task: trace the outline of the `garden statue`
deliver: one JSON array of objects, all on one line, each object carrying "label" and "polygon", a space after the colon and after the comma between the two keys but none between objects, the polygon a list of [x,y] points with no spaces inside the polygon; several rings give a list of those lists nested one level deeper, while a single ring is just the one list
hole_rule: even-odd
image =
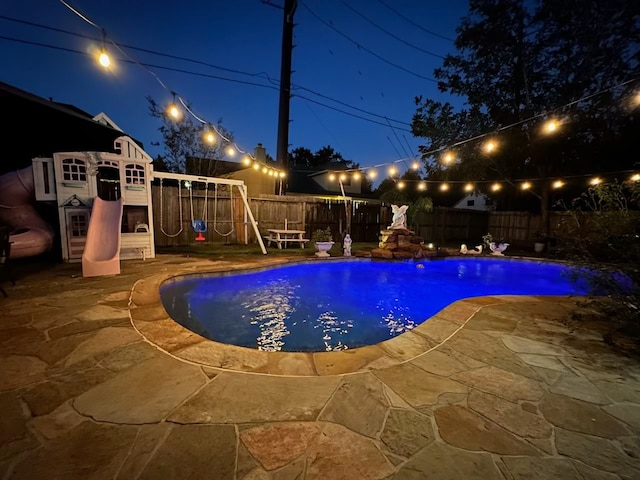
[{"label": "garden statue", "polygon": [[408,205],[399,206],[395,205],[391,206],[393,212],[392,223],[388,228],[391,229],[406,229],[406,212],[408,208]]},{"label": "garden statue", "polygon": [[345,236],[343,243],[344,251],[344,256],[351,256],[351,250],[352,240],[348,232]]},{"label": "garden statue", "polygon": [[494,242],[490,242],[489,246],[492,252],[492,255],[501,256],[503,255],[503,251],[509,246],[509,243],[501,243],[497,244]]}]

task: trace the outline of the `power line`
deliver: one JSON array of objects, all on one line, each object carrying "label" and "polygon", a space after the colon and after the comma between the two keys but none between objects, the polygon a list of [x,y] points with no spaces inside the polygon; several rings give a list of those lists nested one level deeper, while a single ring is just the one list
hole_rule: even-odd
[{"label": "power line", "polygon": [[[111,41],[126,57],[130,58],[120,47],[133,50],[196,64],[232,73],[253,77],[265,78],[271,83],[279,88],[279,82],[271,78],[266,72],[252,73],[213,64],[200,60],[158,51],[126,44],[117,44]],[[395,119],[363,109],[300,85],[292,83],[293,89],[298,89],[306,91],[310,93],[368,115],[383,119],[387,119],[396,123],[410,126],[410,123]],[[54,27],[33,22],[0,15],[0,19],[48,30],[94,41],[101,41],[100,39],[90,36]],[[34,45],[46,46],[35,42]],[[218,77],[222,80],[226,77]],[[255,85],[249,82],[248,85]],[[264,86],[266,85],[254,84]],[[8,37],[2,37],[8,39]]]},{"label": "power line", "polygon": [[405,68],[383,57],[369,49],[339,30],[330,23],[319,16],[309,8],[306,4],[301,2],[302,7],[303,7],[320,22],[340,35],[355,45],[360,49],[366,52],[385,63],[414,76],[434,83],[438,83],[435,79],[428,77],[422,75]]},{"label": "power line", "polygon": [[[157,77],[150,69],[151,68],[207,78],[260,87],[275,90],[279,90],[277,86],[263,84],[224,77],[220,76],[160,65],[140,62],[130,59],[117,59],[123,63],[136,64],[142,67],[157,78],[163,87],[168,89]],[[89,56],[88,52],[63,47],[9,37],[0,34],[0,39],[35,46],[61,51]],[[337,112],[375,124],[387,126],[386,124],[349,112],[301,95],[293,95],[293,97],[297,97],[311,102]],[[397,127],[400,130],[410,132],[408,129]]]},{"label": "power line", "polygon": [[424,53],[441,59],[446,58],[443,56],[424,49],[405,40],[390,32],[363,14],[347,3],[343,0],[340,2],[347,8],[366,21],[386,34],[390,36],[400,42],[408,46]]},{"label": "power line", "polygon": [[412,20],[396,10],[381,0],[376,0],[381,4],[390,10],[398,16],[404,20],[418,28],[424,32],[439,38],[453,42],[455,42],[455,40],[449,37],[444,36],[425,28]]},{"label": "power line", "polygon": [[[381,125],[387,127],[388,125],[384,123],[376,121],[377,120],[368,119],[364,117],[327,105],[317,101],[310,98],[299,95],[293,95],[292,98],[297,97],[311,102],[325,107],[326,108],[357,118],[376,124]],[[411,133],[411,130],[403,128],[395,127],[399,130]]]}]

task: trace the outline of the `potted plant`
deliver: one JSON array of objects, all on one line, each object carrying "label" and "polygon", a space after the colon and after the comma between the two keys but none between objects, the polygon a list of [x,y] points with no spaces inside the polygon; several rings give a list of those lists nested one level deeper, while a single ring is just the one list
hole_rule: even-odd
[{"label": "potted plant", "polygon": [[330,228],[326,227],[325,229],[318,229],[314,231],[312,235],[312,239],[315,245],[316,249],[315,255],[319,257],[326,257],[330,256],[329,251],[334,244]]}]

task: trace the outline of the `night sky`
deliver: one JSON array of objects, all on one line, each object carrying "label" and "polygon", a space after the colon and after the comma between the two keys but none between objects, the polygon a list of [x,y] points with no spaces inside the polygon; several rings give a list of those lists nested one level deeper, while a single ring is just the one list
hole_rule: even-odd
[{"label": "night sky", "polygon": [[[276,151],[282,22],[282,10],[256,0],[227,0],[178,2],[138,0],[71,0],[67,2],[105,30],[108,42],[115,41],[136,62],[156,65],[150,68],[168,88],[169,92],[145,69],[135,64],[118,62],[111,73],[104,73],[88,55],[17,42],[8,38],[85,52],[100,46],[101,42],[12,21],[6,17],[101,39],[101,31],[85,22],[58,0],[3,0],[0,4],[0,80],[39,96],[74,105],[94,115],[103,111],[126,132],[144,143],[146,151],[155,157],[162,149],[151,144],[160,141],[159,121],[149,116],[145,95],[163,103],[171,101],[171,89],[190,102],[195,113],[214,124],[221,117],[224,127],[232,131],[239,146],[250,153],[259,141],[274,158]],[[295,16],[291,112],[290,149],[302,146],[314,151],[329,144],[346,158],[367,166],[385,163],[417,154],[417,141],[408,130],[415,109],[414,98],[418,94],[460,105],[460,99],[439,93],[432,75],[443,59],[436,57],[454,52],[455,28],[468,9],[466,0],[442,2],[415,0],[300,0]],[[134,50],[126,45],[200,61],[220,68]],[[379,125],[313,103],[319,102],[383,124]],[[158,68],[164,67],[223,78],[212,78]],[[386,7],[384,3],[419,25],[422,30]],[[269,0],[280,6],[285,0]],[[374,113],[377,117],[351,107]]]}]

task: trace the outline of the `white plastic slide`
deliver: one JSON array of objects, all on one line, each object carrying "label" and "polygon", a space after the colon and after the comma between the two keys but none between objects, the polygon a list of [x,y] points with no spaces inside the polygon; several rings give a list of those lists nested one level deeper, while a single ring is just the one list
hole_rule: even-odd
[{"label": "white plastic slide", "polygon": [[87,238],[82,258],[82,265],[83,277],[89,277],[107,275],[115,275],[120,273],[120,257],[119,257],[123,208],[122,199],[115,201],[105,201],[96,196],[94,200],[87,234]]},{"label": "white plastic slide", "polygon": [[39,215],[33,205],[35,198],[35,192],[33,170],[30,166],[23,169],[6,173],[0,177],[0,222],[8,225],[11,230],[10,240],[11,244],[10,253],[10,258],[20,258],[38,255],[49,251],[53,246],[54,233],[52,229]]}]

